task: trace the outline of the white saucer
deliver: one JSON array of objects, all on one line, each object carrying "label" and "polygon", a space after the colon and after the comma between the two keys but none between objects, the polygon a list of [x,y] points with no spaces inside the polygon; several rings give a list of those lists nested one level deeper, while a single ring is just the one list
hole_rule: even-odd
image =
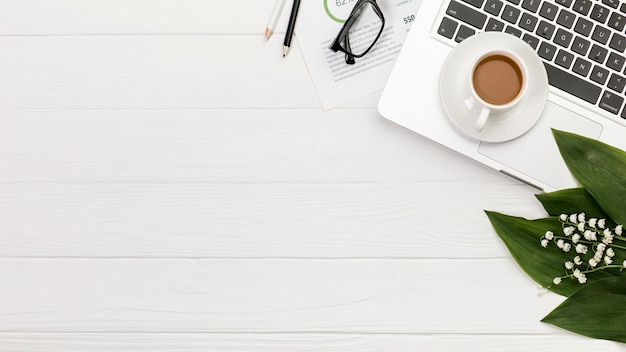
[{"label": "white saucer", "polygon": [[[548,92],[548,80],[546,71],[539,57],[527,43],[510,34],[499,32],[485,32],[470,37],[462,42],[451,51],[443,65],[440,76],[440,98],[447,115],[451,121],[460,131],[473,138],[488,142],[503,142],[517,138],[529,130],[539,119],[546,105]],[[482,131],[477,133],[474,129],[475,120],[469,117],[469,111],[463,101],[470,96],[468,84],[468,77],[472,62],[490,49],[507,49],[518,54],[522,60],[526,63],[528,71],[528,89],[522,101],[512,109],[501,114],[490,117]]]}]

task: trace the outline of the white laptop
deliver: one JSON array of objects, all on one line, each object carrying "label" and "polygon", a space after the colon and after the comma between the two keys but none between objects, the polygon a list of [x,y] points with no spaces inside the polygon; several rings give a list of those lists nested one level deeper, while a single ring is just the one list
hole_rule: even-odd
[{"label": "white laptop", "polygon": [[[552,135],[552,128],[576,133],[598,139],[626,151],[626,98],[624,94],[626,83],[626,2],[612,0],[424,0],[379,101],[379,112],[383,117],[502,172],[547,192],[577,186],[561,158]],[[502,31],[518,37],[533,49],[545,67],[550,84],[547,103],[538,121],[527,132],[512,140],[498,143],[480,141],[468,136],[454,126],[444,112],[439,93],[440,70],[452,48],[471,36],[484,31]]]}]

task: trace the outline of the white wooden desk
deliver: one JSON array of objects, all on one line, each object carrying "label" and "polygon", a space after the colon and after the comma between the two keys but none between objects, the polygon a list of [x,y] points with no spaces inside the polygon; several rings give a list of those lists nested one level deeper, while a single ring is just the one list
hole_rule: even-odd
[{"label": "white wooden desk", "polygon": [[553,294],[539,295],[540,289],[518,269],[489,225],[483,208],[529,217],[543,216],[530,188],[385,121],[376,113],[378,94],[323,112],[296,40],[287,58],[280,56],[286,15],[277,34],[265,43],[263,33],[274,0],[205,1],[201,0],[0,0],[0,351],[164,351],[616,351],[626,351],[623,345],[579,337],[538,322],[563,299]]}]

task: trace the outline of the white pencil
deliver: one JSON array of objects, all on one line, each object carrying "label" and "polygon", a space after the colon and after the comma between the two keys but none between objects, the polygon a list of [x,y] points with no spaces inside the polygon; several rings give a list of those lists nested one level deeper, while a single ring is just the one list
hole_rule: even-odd
[{"label": "white pencil", "polygon": [[266,29],[265,36],[266,40],[268,40],[276,27],[278,21],[282,12],[285,2],[285,0],[277,0],[274,7],[272,14],[268,22]]}]

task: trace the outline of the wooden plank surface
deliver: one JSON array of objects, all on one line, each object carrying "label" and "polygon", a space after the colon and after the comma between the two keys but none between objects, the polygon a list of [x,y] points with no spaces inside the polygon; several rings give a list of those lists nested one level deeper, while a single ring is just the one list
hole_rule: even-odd
[{"label": "wooden plank surface", "polygon": [[279,55],[287,16],[282,17],[276,36],[266,43],[262,34],[274,0],[209,1],[193,0],[40,0],[0,1],[0,297],[0,352],[100,351],[444,351],[625,351],[622,345],[578,337],[538,322],[563,299],[543,292],[518,269],[489,226],[482,210],[492,209],[533,218],[544,214],[532,196],[536,191],[382,119],[375,109],[380,92],[323,112],[297,40],[287,59]]}]

